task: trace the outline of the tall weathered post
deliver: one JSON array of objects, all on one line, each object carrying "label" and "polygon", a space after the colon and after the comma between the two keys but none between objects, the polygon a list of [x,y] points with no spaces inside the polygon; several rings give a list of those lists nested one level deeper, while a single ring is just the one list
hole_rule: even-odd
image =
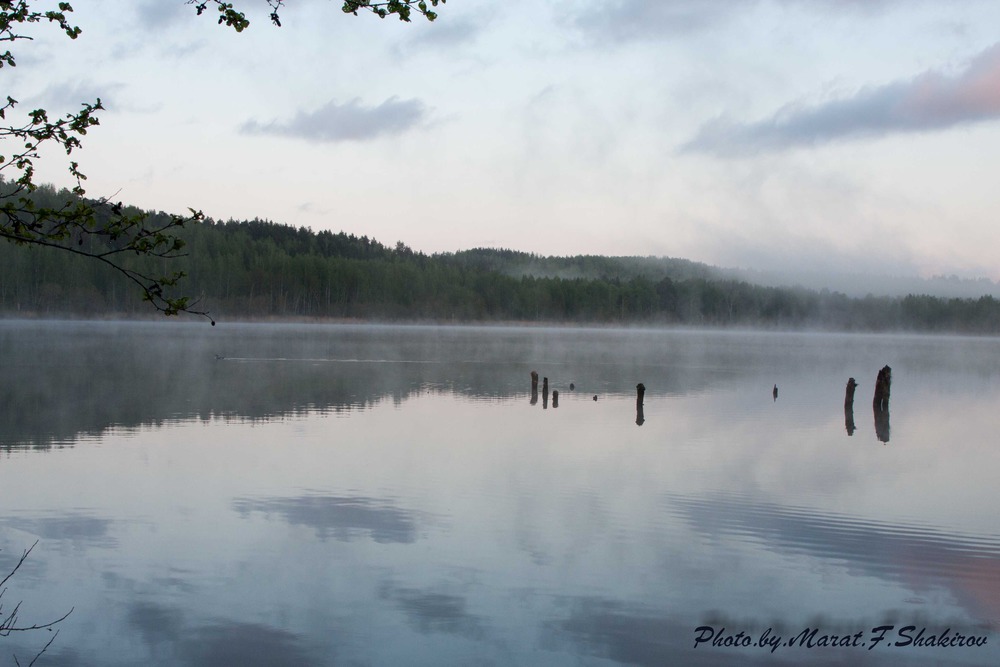
[{"label": "tall weathered post", "polygon": [[552,395],[552,406],[554,409],[559,407],[558,406],[559,394],[558,390],[553,390]]},{"label": "tall weathered post", "polygon": [[873,400],[873,407],[876,435],[879,441],[888,444],[890,435],[889,414],[889,406],[891,379],[891,369],[887,364],[878,372]]},{"label": "tall weathered post", "polygon": [[644,399],[645,387],[643,383],[639,383],[636,387],[637,391],[636,408],[636,424],[639,426],[643,425],[644,421]]},{"label": "tall weathered post", "polygon": [[537,371],[531,371],[530,375],[531,377],[531,384],[530,405],[536,405],[538,398],[538,375]]},{"label": "tall weathered post", "polygon": [[543,409],[547,409],[549,396],[548,378],[544,376],[543,381],[543,388],[542,392],[543,404]]},{"label": "tall weathered post", "polygon": [[876,380],[873,402],[874,407],[881,410],[887,410],[889,404],[891,380],[891,368],[886,364],[878,373]]}]

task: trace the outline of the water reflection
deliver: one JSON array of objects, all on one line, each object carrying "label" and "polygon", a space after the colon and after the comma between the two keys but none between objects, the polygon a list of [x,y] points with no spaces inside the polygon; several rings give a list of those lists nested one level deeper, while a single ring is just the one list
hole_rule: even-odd
[{"label": "water reflection", "polygon": [[[761,622],[809,623],[816,613],[867,618],[903,607],[908,622],[915,607],[932,621],[955,617],[962,623],[1000,620],[1000,525],[985,508],[997,504],[995,451],[1000,349],[998,342],[689,332],[247,327],[218,338],[208,327],[78,326],[62,339],[46,326],[0,326],[4,371],[18,382],[0,386],[1,408],[13,417],[0,425],[0,486],[9,505],[0,523],[0,561],[42,535],[38,556],[26,564],[24,581],[35,610],[76,608],[75,620],[48,654],[59,664],[378,664],[825,664],[873,660],[868,654],[720,652],[692,649],[693,628],[717,612]],[[853,402],[843,394],[846,373],[864,377],[888,360],[897,368],[895,447],[853,447],[843,437],[854,430]],[[558,412],[535,408],[542,375]],[[767,383],[781,387],[782,405],[766,405]],[[990,650],[964,659],[983,663],[997,656],[992,634]],[[52,448],[42,457],[19,445],[28,442]]]},{"label": "water reflection", "polygon": [[563,601],[567,611],[563,617],[546,622],[545,645],[553,649],[569,642],[574,653],[596,657],[622,664],[637,665],[718,665],[719,656],[705,651],[699,653],[693,650],[688,640],[693,637],[691,619],[677,618],[662,611],[633,606],[618,600],[592,596],[581,596]]},{"label": "water reflection", "polygon": [[320,656],[309,650],[306,638],[298,634],[259,623],[233,622],[217,623],[194,628],[187,632],[178,644],[177,651],[184,663],[196,667],[217,667],[221,665],[231,665],[271,667],[294,666],[325,663],[333,664],[334,656]]},{"label": "water reflection", "polygon": [[457,635],[470,639],[479,640],[485,636],[485,620],[467,611],[467,597],[437,591],[403,587],[390,583],[385,583],[380,588],[379,597],[392,603],[404,614],[410,624],[421,634],[444,633]]},{"label": "water reflection", "polygon": [[179,609],[155,603],[148,600],[138,600],[129,606],[126,617],[130,629],[142,639],[151,650],[154,655],[159,654],[165,648],[177,643],[184,635],[185,624],[184,613]]},{"label": "water reflection", "polygon": [[[566,386],[566,378],[587,395],[628,395],[639,379],[656,381],[656,396],[680,396],[730,390],[750,383],[761,372],[792,376],[842,368],[841,353],[848,348],[860,366],[873,366],[893,345],[873,337],[873,351],[858,350],[858,342],[845,337],[826,337],[808,358],[788,352],[795,349],[781,335],[654,331],[503,329],[420,327],[225,325],[214,327],[181,324],[12,322],[0,322],[0,360],[6,379],[0,386],[0,449],[27,448],[46,450],[102,437],[110,429],[131,429],[193,418],[207,421],[216,417],[257,420],[296,417],[315,412],[342,414],[370,409],[387,399],[396,405],[429,391],[453,393],[487,401],[523,396],[523,377],[533,368],[544,368],[551,389]],[[1000,372],[993,360],[974,367],[978,373]],[[529,402],[536,404],[538,371],[534,371]],[[954,361],[940,354],[926,360]]]},{"label": "water reflection", "polygon": [[890,432],[889,409],[887,405],[883,406],[873,406],[874,420],[874,425],[877,439],[883,443],[888,443],[890,439]]},{"label": "water reflection", "polygon": [[849,569],[862,568],[866,574],[903,584],[915,592],[925,591],[932,586],[945,587],[962,603],[973,617],[1000,620],[1000,537],[993,535],[962,535],[934,527],[889,523],[857,517],[845,516],[803,507],[786,507],[733,496],[717,496],[700,498],[670,497],[673,510],[686,519],[694,530],[714,540],[734,538],[743,541],[752,541],[762,548],[783,554],[799,553],[844,564]]},{"label": "water reflection", "polygon": [[7,526],[21,530],[30,535],[52,540],[60,540],[80,545],[113,547],[115,543],[108,531],[113,521],[72,511],[56,516],[30,517],[17,516],[0,518],[0,525]]},{"label": "water reflection", "polygon": [[233,502],[233,507],[243,518],[255,513],[278,516],[290,524],[306,526],[315,530],[319,539],[325,540],[331,537],[340,541],[350,541],[365,534],[378,543],[412,543],[417,541],[419,513],[402,509],[388,501],[374,498],[307,495],[298,497],[247,499],[238,499]]}]

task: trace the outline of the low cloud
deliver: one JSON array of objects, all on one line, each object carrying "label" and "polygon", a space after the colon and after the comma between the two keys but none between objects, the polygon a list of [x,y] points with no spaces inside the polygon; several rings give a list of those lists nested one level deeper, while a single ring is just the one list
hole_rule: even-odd
[{"label": "low cloud", "polygon": [[419,47],[448,49],[473,43],[482,32],[486,22],[476,22],[467,18],[458,18],[445,22],[437,22],[424,26],[407,41],[410,46]]},{"label": "low cloud", "polygon": [[32,104],[40,104],[48,108],[56,115],[62,115],[71,111],[75,112],[85,103],[95,103],[99,98],[105,109],[112,109],[118,106],[118,97],[125,89],[125,85],[120,83],[110,83],[98,84],[88,80],[80,80],[71,82],[63,82],[49,86],[32,100]]},{"label": "low cloud", "polygon": [[133,9],[136,13],[138,19],[145,27],[161,29],[168,24],[173,24],[196,14],[194,6],[186,6],[190,3],[170,2],[164,2],[160,0],[140,0],[133,3]]},{"label": "low cloud", "polygon": [[719,117],[703,125],[696,137],[681,147],[683,152],[699,152],[725,156],[754,154],[803,146],[814,146],[839,140],[877,137],[906,132],[925,132],[1000,119],[1000,42],[973,59],[963,71],[952,75],[929,71],[912,79],[861,89],[854,96],[830,101],[816,106],[789,105],[775,113],[771,118],[744,124]]},{"label": "low cloud", "polygon": [[[604,0],[582,10],[574,16],[572,21],[576,28],[595,42],[603,44],[629,43],[639,41],[662,41],[681,35],[697,33],[715,28],[732,20],[739,11],[751,10],[765,3],[761,0]],[[778,4],[784,7],[838,14],[851,12],[870,14],[904,4],[898,0],[779,0]],[[908,0],[910,8],[919,0]]]},{"label": "low cloud", "polygon": [[749,4],[751,0],[739,2],[728,0],[619,0],[615,2],[602,3],[577,15],[575,19],[576,27],[599,43],[614,43],[668,38],[679,33],[695,32],[726,20],[737,6]]},{"label": "low cloud", "polygon": [[358,98],[343,104],[332,101],[313,112],[300,112],[288,122],[273,121],[266,123],[251,120],[241,125],[241,132],[248,134],[286,136],[321,142],[360,141],[372,140],[384,136],[400,134],[420,124],[427,116],[426,106],[418,99],[402,100],[394,96],[375,106],[364,106]]}]

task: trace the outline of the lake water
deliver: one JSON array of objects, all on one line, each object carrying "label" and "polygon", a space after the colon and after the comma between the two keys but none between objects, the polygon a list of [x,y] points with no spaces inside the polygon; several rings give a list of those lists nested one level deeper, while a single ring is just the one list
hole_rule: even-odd
[{"label": "lake water", "polygon": [[[999,664],[1000,646],[1000,340],[975,338],[589,329],[76,323],[0,321],[0,577],[38,540],[0,599],[5,614],[20,600],[19,623],[44,623],[74,609],[37,665],[430,665]],[[43,631],[0,636],[0,654],[27,663],[52,635]],[[877,371],[886,363],[893,369],[890,408],[877,425],[871,399]],[[546,379],[554,396],[531,398],[530,371]],[[859,382],[852,416],[844,411],[847,378]],[[776,648],[756,646],[764,634],[783,638]],[[636,384],[646,386],[641,415],[636,410]],[[734,642],[742,631],[751,646],[712,646]],[[986,639],[984,646],[957,646],[968,638]]]}]

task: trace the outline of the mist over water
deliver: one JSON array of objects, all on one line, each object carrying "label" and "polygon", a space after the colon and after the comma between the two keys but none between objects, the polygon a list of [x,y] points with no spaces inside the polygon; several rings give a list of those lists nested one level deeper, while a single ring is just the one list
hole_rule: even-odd
[{"label": "mist over water", "polygon": [[[995,512],[1000,455],[991,444],[1000,425],[1000,341],[979,338],[601,329],[59,323],[0,322],[3,418],[0,422],[0,570],[36,540],[40,542],[10,587],[26,621],[49,619],[75,607],[46,656],[58,664],[734,664],[861,662],[988,664],[1000,657],[1000,523]],[[990,635],[987,647],[972,649],[826,649],[694,648],[695,628],[720,622],[758,634],[779,625],[787,636],[821,622],[829,632],[868,630],[886,622]],[[871,406],[876,371],[892,366],[892,393],[883,431]],[[22,658],[48,640],[28,634],[0,640]],[[851,435],[845,421],[844,396],[848,376],[858,380]],[[531,370],[560,398],[531,401]],[[639,420],[636,384],[646,387]]]}]

